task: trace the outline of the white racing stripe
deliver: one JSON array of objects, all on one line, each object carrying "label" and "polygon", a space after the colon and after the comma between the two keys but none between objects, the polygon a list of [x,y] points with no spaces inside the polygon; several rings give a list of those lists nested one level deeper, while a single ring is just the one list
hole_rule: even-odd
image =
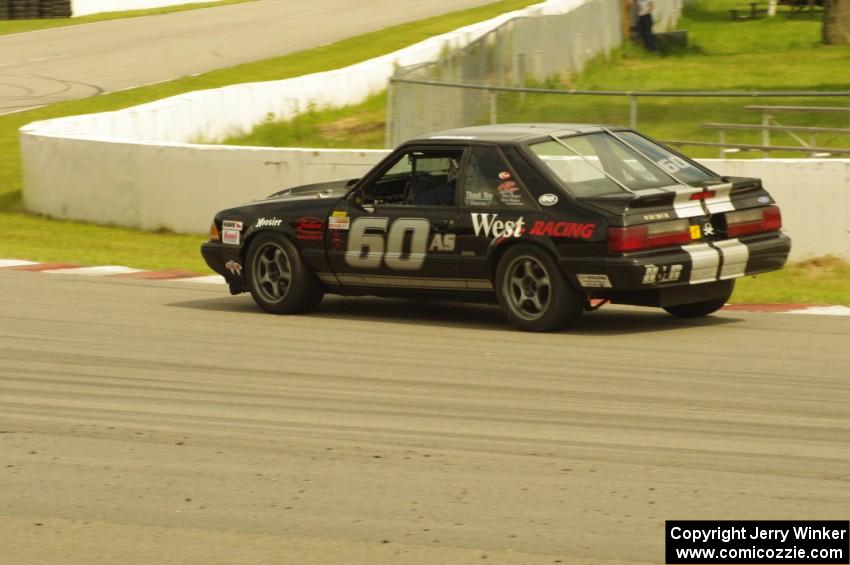
[{"label": "white racing stripe", "polygon": [[691,256],[691,264],[690,284],[696,284],[708,282],[717,280],[717,273],[720,262],[720,255],[718,251],[705,243],[696,243],[698,244],[685,245],[681,248]]},{"label": "white racing stripe", "polygon": [[713,214],[725,212],[734,210],[735,208],[731,201],[731,196],[732,184],[730,183],[707,187],[706,190],[715,191],[715,196],[705,200],[706,205],[710,213]]},{"label": "white racing stripe", "polygon": [[713,243],[715,247],[719,248],[723,258],[723,265],[719,277],[720,280],[724,280],[744,276],[749,258],[749,249],[745,244],[741,243],[738,238],[719,241]]},{"label": "white racing stripe", "polygon": [[675,187],[668,187],[668,190],[675,193],[673,205],[676,214],[678,218],[687,218],[703,216],[704,211],[699,200],[691,200],[690,196],[701,191],[692,187],[673,186]]}]

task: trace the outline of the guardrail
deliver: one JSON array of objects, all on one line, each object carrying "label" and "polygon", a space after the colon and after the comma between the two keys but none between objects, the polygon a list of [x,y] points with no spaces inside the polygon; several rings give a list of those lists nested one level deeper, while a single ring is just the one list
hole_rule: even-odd
[{"label": "guardrail", "polygon": [[[448,99],[463,107],[451,113],[455,122],[445,127],[436,127],[432,120],[428,129],[405,127],[403,136],[394,136],[393,143],[434,130],[491,123],[517,121],[541,121],[527,119],[524,114],[533,114],[541,105],[559,106],[551,100],[559,97],[563,99],[582,97],[603,97],[626,100],[628,104],[628,117],[620,122],[634,129],[639,129],[639,103],[643,99],[739,98],[743,99],[810,98],[814,99],[839,98],[847,100],[847,106],[834,109],[850,114],[850,91],[766,91],[758,92],[736,91],[601,91],[574,89],[556,89],[494,85],[406,78],[395,76],[390,79],[392,91],[391,101],[395,121],[405,108],[416,104],[409,101],[405,102],[399,91],[400,86],[421,87],[419,93],[411,93],[409,87],[403,96],[432,102]],[[479,92],[482,96],[447,96],[441,93],[448,90]],[[536,94],[534,106],[517,109],[523,98]],[[552,119],[548,121],[610,122],[606,120],[597,120],[585,115],[582,120],[564,119]],[[563,114],[568,115],[570,111],[569,102],[562,102],[561,109]],[[761,108],[764,106],[746,106],[745,108]],[[438,113],[436,120],[442,119]]]}]

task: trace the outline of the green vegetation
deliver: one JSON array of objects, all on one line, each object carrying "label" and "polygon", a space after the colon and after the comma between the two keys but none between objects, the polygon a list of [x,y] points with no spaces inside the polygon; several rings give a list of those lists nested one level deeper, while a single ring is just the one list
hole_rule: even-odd
[{"label": "green vegetation", "polygon": [[[313,49],[153,85],[77,100],[68,101],[29,111],[0,116],[0,223],[11,228],[12,237],[0,240],[0,257],[45,261],[60,257],[65,261],[83,264],[122,264],[142,268],[179,268],[194,270],[202,268],[198,249],[203,237],[168,234],[149,234],[108,227],[83,229],[83,224],[57,221],[25,214],[21,202],[21,174],[18,129],[31,122],[66,116],[115,110],[191,91],[240,83],[275,80],[338,68],[394,51],[432,36],[535,3],[535,0],[501,0],[483,6],[395,26]],[[134,248],[134,253],[123,257],[116,254],[123,245]]]},{"label": "green vegetation", "polygon": [[284,123],[269,120],[255,127],[249,134],[230,137],[220,142],[221,144],[286,147],[357,148],[384,148],[387,95],[385,91],[368,99],[355,107],[357,116],[351,115],[352,107],[319,109],[311,108],[294,120]]},{"label": "green vegetation", "polygon": [[[727,10],[740,7],[740,0],[705,0],[687,6],[679,26],[689,32],[689,49],[662,55],[648,53],[630,44],[590,63],[581,75],[562,79],[553,77],[543,82],[546,86],[590,90],[648,91],[748,91],[791,90],[850,91],[850,76],[846,71],[850,58],[850,46],[821,46],[820,41],[821,20],[806,14],[791,17],[783,10],[774,18],[732,21]],[[757,124],[761,114],[743,109],[747,105],[811,105],[848,107],[848,98],[666,98],[639,98],[638,129],[658,139],[717,141],[718,132],[700,127],[702,123],[712,122]],[[265,140],[311,147],[384,147],[382,139],[354,135],[358,130],[382,131],[383,121],[373,99],[365,104],[335,110],[319,109],[287,122],[263,125]],[[627,124],[629,120],[629,99],[622,97],[569,96],[500,94],[498,101],[500,122],[525,121]],[[833,114],[779,115],[779,119],[793,125],[847,127],[846,116]],[[736,131],[726,133],[727,142],[761,143],[760,131]],[[717,149],[686,147],[685,152],[696,157],[717,157]],[[788,134],[772,133],[772,144],[799,145]],[[251,134],[226,140],[232,144],[257,144],[258,138]],[[833,146],[850,146],[850,137],[845,135],[832,142]],[[775,157],[789,156],[800,157],[800,153],[771,153]],[[736,154],[743,157],[762,157],[762,152]],[[821,133],[819,145],[828,139]]]},{"label": "green vegetation", "polygon": [[194,235],[181,235],[170,233],[153,233],[114,227],[99,226],[78,222],[45,219],[26,214],[5,212],[0,214],[0,221],[12,236],[0,242],[0,258],[15,258],[47,262],[70,262],[82,265],[122,265],[148,269],[177,269],[195,272],[204,272],[209,270],[200,255],[199,247],[204,238]]},{"label": "green vegetation", "polygon": [[791,264],[781,271],[768,273],[752,278],[738,279],[731,302],[740,304],[751,303],[833,304],[850,306],[850,263],[834,257],[824,257]]},{"label": "green vegetation", "polygon": [[182,4],[158,8],[113,12],[107,12],[72,18],[40,19],[14,20],[6,20],[0,21],[0,35],[32,31],[119,19],[163,14],[182,11],[247,2],[252,0],[220,0],[194,4]]}]

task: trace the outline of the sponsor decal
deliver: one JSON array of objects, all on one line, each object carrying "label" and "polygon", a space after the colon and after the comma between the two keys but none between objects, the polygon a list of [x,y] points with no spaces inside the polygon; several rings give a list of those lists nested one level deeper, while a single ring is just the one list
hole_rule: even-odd
[{"label": "sponsor decal", "polygon": [[465,191],[465,202],[467,206],[477,206],[486,207],[491,205],[493,200],[493,196],[490,192],[484,191]]},{"label": "sponsor decal", "polygon": [[349,232],[345,260],[348,265],[355,268],[376,269],[384,265],[389,269],[408,270],[420,270],[425,262],[431,229],[430,221],[424,218],[400,218],[391,222],[389,218],[363,216],[355,219]]},{"label": "sponsor decal", "polygon": [[483,235],[490,238],[520,237],[525,231],[523,217],[513,220],[501,220],[497,219],[500,214],[478,213],[471,213],[474,232],[476,236]]},{"label": "sponsor decal", "polygon": [[455,250],[456,242],[456,238],[455,234],[435,234],[432,239],[431,243],[429,247],[429,251],[437,251],[452,252]]},{"label": "sponsor decal", "polygon": [[240,231],[233,229],[222,229],[222,243],[232,245],[240,245]]},{"label": "sponsor decal", "polygon": [[529,232],[531,235],[569,238],[588,239],[592,237],[596,227],[596,224],[569,222],[536,221]]},{"label": "sponsor decal", "polygon": [[498,185],[498,190],[502,193],[514,193],[519,190],[519,186],[512,180],[507,180]]},{"label": "sponsor decal", "polygon": [[690,235],[692,240],[699,239],[701,238],[701,229],[699,225],[691,225],[690,227],[689,225]]},{"label": "sponsor decal", "polygon": [[597,274],[577,274],[577,279],[582,287],[591,288],[612,288],[612,285],[607,275]]},{"label": "sponsor decal", "polygon": [[281,219],[275,218],[268,219],[264,218],[259,218],[256,223],[254,227],[256,228],[269,227],[276,227],[281,225],[282,221]]},{"label": "sponsor decal", "polygon": [[520,193],[506,192],[499,192],[500,200],[504,205],[509,206],[524,206],[524,201],[522,196]]},{"label": "sponsor decal", "polygon": [[222,223],[222,229],[230,229],[242,231],[243,227],[243,223],[241,221],[225,220]]},{"label": "sponsor decal", "polygon": [[711,236],[715,234],[715,230],[711,222],[705,222],[703,226],[703,232],[705,236]]},{"label": "sponsor decal", "polygon": [[350,227],[350,218],[348,218],[346,212],[346,216],[330,216],[328,220],[328,230],[342,230],[347,231]]},{"label": "sponsor decal", "polygon": [[770,203],[770,197],[763,195],[764,196],[759,196],[757,200],[759,204],[766,204]]},{"label": "sponsor decal", "polygon": [[343,239],[341,231],[331,231],[331,244],[334,250],[339,250],[343,249]]},{"label": "sponsor decal", "polygon": [[543,206],[552,206],[556,204],[560,200],[556,194],[548,193],[542,195],[538,198],[538,202]]},{"label": "sponsor decal", "polygon": [[232,260],[230,260],[225,263],[225,268],[232,274],[236,276],[241,276],[242,268],[241,264]]},{"label": "sponsor decal", "polygon": [[681,277],[683,266],[680,264],[658,266],[651,264],[645,266],[645,271],[642,283],[647,284],[678,281]]},{"label": "sponsor decal", "polygon": [[666,212],[658,212],[660,213],[644,214],[643,219],[647,221],[666,219],[670,219],[670,213]]},{"label": "sponsor decal", "polygon": [[509,206],[523,206],[524,203],[520,188],[515,181],[510,180],[510,172],[501,172],[498,177],[504,181],[498,186],[498,193],[500,202],[504,205]]},{"label": "sponsor decal", "polygon": [[333,211],[332,213],[332,217],[343,218],[349,217],[348,216],[348,212],[346,211]]},{"label": "sponsor decal", "polygon": [[314,217],[302,217],[297,220],[295,225],[296,229],[296,238],[300,240],[322,240],[324,232],[324,223],[320,218]]}]

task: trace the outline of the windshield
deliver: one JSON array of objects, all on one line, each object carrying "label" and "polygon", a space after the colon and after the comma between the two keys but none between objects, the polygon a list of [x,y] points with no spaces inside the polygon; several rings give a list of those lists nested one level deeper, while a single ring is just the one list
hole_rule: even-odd
[{"label": "windshield", "polygon": [[530,149],[563,183],[568,190],[577,197],[583,197],[670,186],[682,182],[689,183],[709,179],[713,176],[696,165],[678,156],[635,133],[626,131],[612,134],[602,132],[562,138],[531,144]]}]

